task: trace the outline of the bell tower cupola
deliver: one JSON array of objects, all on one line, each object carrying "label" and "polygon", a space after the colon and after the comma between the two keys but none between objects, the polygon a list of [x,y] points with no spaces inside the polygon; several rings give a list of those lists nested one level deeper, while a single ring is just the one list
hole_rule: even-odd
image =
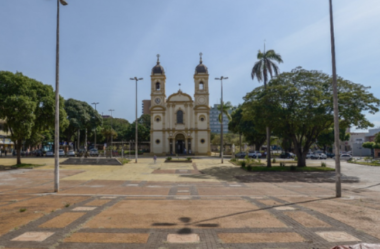
[{"label": "bell tower cupola", "polygon": [[163,106],[165,102],[166,96],[165,92],[166,84],[166,80],[165,71],[163,67],[161,66],[159,58],[161,57],[158,53],[157,57],[157,61],[156,65],[152,68],[151,75],[151,105],[152,107],[157,106]]}]

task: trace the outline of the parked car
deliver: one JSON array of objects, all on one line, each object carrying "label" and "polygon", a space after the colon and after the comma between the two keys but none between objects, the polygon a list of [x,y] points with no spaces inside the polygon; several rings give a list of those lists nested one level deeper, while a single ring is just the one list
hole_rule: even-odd
[{"label": "parked car", "polygon": [[280,156],[280,158],[295,158],[295,155],[293,153],[287,152],[286,153],[282,153]]},{"label": "parked car", "polygon": [[35,156],[40,157],[41,155],[41,158],[44,154],[44,151],[42,150],[36,150],[35,152]]},{"label": "parked car", "polygon": [[312,153],[307,153],[306,158],[306,159],[310,159],[312,155]]},{"label": "parked car", "polygon": [[94,149],[89,150],[89,155],[92,156],[98,156],[99,154],[98,150],[94,148]]},{"label": "parked car", "polygon": [[63,149],[59,149],[59,157],[61,157],[65,156],[65,153]]},{"label": "parked car", "polygon": [[343,160],[348,160],[352,159],[352,156],[348,154],[342,154],[341,156],[340,154],[340,159]]},{"label": "parked car", "polygon": [[246,154],[246,152],[238,152],[240,153],[236,153],[235,156],[237,158],[245,158]]},{"label": "parked car", "polygon": [[248,155],[250,158],[259,158],[263,155],[261,153],[257,151],[252,151],[254,152],[249,152]]},{"label": "parked car", "polygon": [[322,153],[315,153],[311,155],[311,159],[327,159],[327,158],[326,154]]},{"label": "parked car", "polygon": [[326,153],[326,155],[328,158],[332,158],[336,156],[335,155],[334,153]]},{"label": "parked car", "polygon": [[69,150],[66,154],[66,156],[71,157],[75,157],[75,152],[73,150]]},{"label": "parked car", "polygon": [[46,157],[54,157],[54,151],[52,150],[46,152]]}]

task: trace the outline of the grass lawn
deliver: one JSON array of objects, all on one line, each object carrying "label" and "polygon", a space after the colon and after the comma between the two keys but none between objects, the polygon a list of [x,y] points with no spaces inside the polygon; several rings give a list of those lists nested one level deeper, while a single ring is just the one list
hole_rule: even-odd
[{"label": "grass lawn", "polygon": [[[252,172],[309,172],[334,171],[336,170],[328,167],[293,167],[287,166],[283,167],[277,166],[268,167],[264,166],[253,166],[250,171]],[[247,168],[244,168],[248,171],[249,171]]]},{"label": "grass lawn", "polygon": [[376,162],[362,162],[348,161],[348,163],[363,165],[370,166],[380,166],[380,163]]}]

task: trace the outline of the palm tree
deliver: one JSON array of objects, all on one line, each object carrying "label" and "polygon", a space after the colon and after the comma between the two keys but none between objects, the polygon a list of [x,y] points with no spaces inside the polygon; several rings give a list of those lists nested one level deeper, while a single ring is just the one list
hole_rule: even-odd
[{"label": "palm tree", "polygon": [[[221,111],[223,112],[219,114],[218,119],[221,124],[222,120],[222,113],[230,120],[232,119],[232,118],[229,112],[233,109],[233,107],[231,103],[231,102],[224,103],[223,101],[223,110]],[[217,108],[220,112],[221,110],[221,106],[219,105],[218,104]]]},{"label": "palm tree", "polygon": [[[252,69],[251,76],[254,80],[255,76],[260,83],[264,78],[264,87],[266,88],[268,80],[268,73],[270,74],[271,78],[278,75],[279,71],[279,69],[275,62],[281,63],[283,62],[281,56],[282,55],[276,54],[274,50],[270,50],[266,51],[264,46],[264,52],[259,51],[257,57],[258,61],[257,61]],[[266,126],[267,138],[267,167],[271,167],[270,144],[270,128]]]}]

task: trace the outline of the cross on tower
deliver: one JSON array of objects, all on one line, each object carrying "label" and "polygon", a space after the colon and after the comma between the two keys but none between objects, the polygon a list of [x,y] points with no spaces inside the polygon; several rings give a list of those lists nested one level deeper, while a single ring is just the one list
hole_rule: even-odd
[{"label": "cross on tower", "polygon": [[198,55],[200,55],[200,63],[202,63],[202,54],[203,56],[202,52]]},{"label": "cross on tower", "polygon": [[180,86],[181,88],[181,83],[179,83],[179,90],[181,89]]},{"label": "cross on tower", "polygon": [[159,63],[159,60],[160,54],[157,54],[157,63]]}]

